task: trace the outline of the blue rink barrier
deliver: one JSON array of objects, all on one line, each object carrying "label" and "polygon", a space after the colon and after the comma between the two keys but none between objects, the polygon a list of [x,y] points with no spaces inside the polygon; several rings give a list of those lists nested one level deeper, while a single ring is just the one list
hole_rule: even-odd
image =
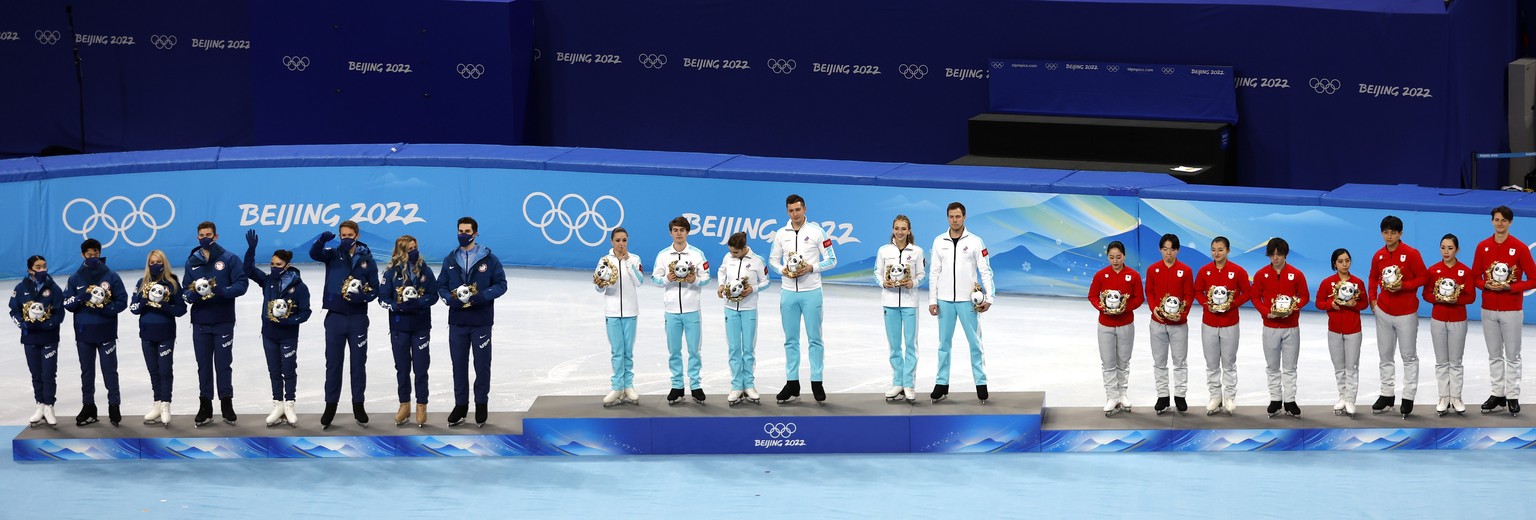
[{"label": "blue rink barrier", "polygon": [[[725,256],[724,242],[734,232],[746,232],[753,247],[766,255],[769,237],[786,223],[784,198],[793,192],[806,197],[809,219],[826,229],[840,261],[825,277],[833,283],[865,284],[895,214],[909,215],[918,244],[926,248],[945,229],[944,208],[953,200],[967,205],[969,229],[986,241],[999,292],[1078,297],[1086,294],[1090,275],[1107,264],[1103,247],[1113,240],[1127,244],[1127,264],[1140,271],[1158,258],[1157,237],[1172,232],[1185,244],[1179,259],[1195,268],[1208,262],[1208,243],[1218,235],[1232,241],[1232,260],[1252,272],[1268,263],[1262,245],[1276,235],[1291,242],[1290,262],[1303,271],[1311,287],[1331,273],[1327,256],[1340,246],[1362,259],[1381,247],[1378,223],[1388,213],[1404,219],[1405,241],[1434,262],[1440,236],[1450,231],[1471,245],[1491,234],[1488,212],[1500,203],[1516,209],[1515,235],[1536,243],[1536,233],[1524,229],[1536,214],[1536,198],[1527,193],[1351,184],[1329,191],[1190,185],[1165,174],[1053,170],[792,159],[717,154],[577,148],[393,143],[197,149],[0,160],[0,217],[14,224],[0,247],[0,277],[20,277],[23,257],[45,254],[58,274],[78,269],[78,244],[86,237],[100,239],[112,266],[129,277],[149,250],[162,249],[178,265],[195,245],[195,224],[206,219],[219,225],[226,242],[247,228],[259,231],[265,247],[301,249],[344,220],[354,220],[381,258],[398,235],[416,235],[427,258],[437,260],[454,247],[454,221],[468,214],[482,222],[480,243],[490,247],[509,265],[588,269],[607,251],[607,231],[622,225],[632,232],[632,248],[645,258],[666,246],[665,222],[682,215],[693,225],[690,241],[713,259]],[[1468,246],[1460,261],[1472,261]]]},{"label": "blue rink barrier", "polygon": [[[837,415],[779,415],[733,410],[734,417],[714,416],[619,418],[610,417],[526,418],[521,433],[484,434],[468,428],[412,435],[416,428],[377,428],[364,435],[306,434],[275,436],[259,427],[220,437],[192,437],[207,430],[187,431],[188,437],[134,437],[137,427],[97,431],[125,437],[51,438],[75,434],[50,430],[24,430],[12,442],[13,459],[26,462],[106,460],[170,460],[352,458],[451,458],[543,456],[614,456],[714,454],[915,453],[1092,453],[1179,452],[1481,450],[1524,450],[1536,447],[1536,430],[1526,421],[1519,427],[1486,427],[1494,422],[1517,423],[1509,418],[1418,418],[1406,423],[1395,417],[1345,419],[1348,423],[1253,416],[1219,419],[1241,423],[1230,427],[1205,428],[1181,427],[1179,418],[1166,419],[1173,426],[1115,429],[1114,423],[1133,419],[1102,419],[1092,428],[1059,429],[1041,421],[1043,413],[963,414],[936,413],[920,404],[911,414]],[[1046,408],[1043,416],[1069,412]],[[593,397],[580,397],[592,408]]]}]

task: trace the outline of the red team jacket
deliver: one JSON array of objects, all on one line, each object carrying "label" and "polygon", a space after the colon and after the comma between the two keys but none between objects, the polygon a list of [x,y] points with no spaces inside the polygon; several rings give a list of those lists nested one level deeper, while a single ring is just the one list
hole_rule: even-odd
[{"label": "red team jacket", "polygon": [[1492,236],[1479,243],[1474,254],[1473,273],[1478,281],[1476,285],[1478,289],[1486,289],[1487,270],[1494,262],[1501,262],[1516,267],[1515,280],[1508,291],[1483,291],[1482,309],[1494,311],[1514,311],[1523,309],[1523,292],[1536,287],[1536,273],[1531,273],[1536,266],[1526,245],[1510,234],[1503,243],[1496,243]]},{"label": "red team jacket", "polygon": [[1334,287],[1342,278],[1336,273],[1321,281],[1316,293],[1317,297],[1315,304],[1317,308],[1326,312],[1328,316],[1328,331],[1343,334],[1353,334],[1362,332],[1360,313],[1364,310],[1369,308],[1369,294],[1365,287],[1361,287],[1363,280],[1358,276],[1351,276],[1349,282],[1355,284],[1358,295],[1354,306],[1341,308],[1336,311],[1333,307]]},{"label": "red team jacket", "polygon": [[[1242,267],[1228,260],[1224,268],[1218,269],[1213,262],[1201,268],[1195,280],[1195,297],[1197,302],[1206,309],[1202,317],[1202,323],[1207,326],[1218,327],[1236,326],[1239,322],[1239,308],[1250,299],[1250,287],[1248,274]],[[1216,286],[1224,287],[1230,292],[1231,304],[1228,310],[1222,314],[1209,311],[1209,289]]]},{"label": "red team jacket", "polygon": [[[1088,299],[1096,310],[1100,310],[1099,323],[1107,327],[1117,327],[1131,324],[1134,320],[1134,310],[1138,308],[1144,300],[1140,275],[1133,269],[1125,267],[1117,274],[1112,267],[1105,267],[1095,274],[1089,290]],[[1106,290],[1117,290],[1128,299],[1123,313],[1116,315],[1104,314],[1099,295]]]},{"label": "red team jacket", "polygon": [[[1432,319],[1444,322],[1460,322],[1467,320],[1466,306],[1475,300],[1478,286],[1478,277],[1469,264],[1459,263],[1448,268],[1443,262],[1436,262],[1430,266],[1421,294],[1423,299],[1432,305]],[[1435,294],[1441,279],[1448,279],[1454,283],[1463,285],[1460,295],[1455,304],[1438,303]]]},{"label": "red team jacket", "polygon": [[[1369,275],[1369,294],[1379,310],[1393,316],[1400,316],[1417,313],[1419,302],[1416,292],[1425,282],[1425,264],[1418,251],[1401,241],[1395,251],[1389,251],[1384,247],[1376,252],[1372,259]],[[1402,288],[1395,293],[1381,289],[1381,272],[1389,266],[1398,266],[1403,277]]]},{"label": "red team jacket", "polygon": [[[1303,273],[1292,265],[1286,264],[1279,273],[1269,266],[1262,267],[1255,275],[1252,285],[1252,300],[1263,320],[1264,326],[1274,328],[1297,328],[1301,309],[1312,299]],[[1283,318],[1269,318],[1273,303],[1278,296],[1289,296],[1296,300],[1291,307],[1295,310]]]},{"label": "red team jacket", "polygon": [[1147,268],[1145,279],[1145,292],[1149,309],[1155,309],[1162,304],[1162,298],[1172,295],[1180,300],[1187,311],[1175,322],[1164,320],[1157,311],[1151,313],[1152,319],[1159,323],[1170,325],[1181,325],[1187,322],[1188,314],[1187,310],[1194,307],[1194,271],[1185,264],[1177,261],[1170,268],[1161,260],[1157,260]]}]

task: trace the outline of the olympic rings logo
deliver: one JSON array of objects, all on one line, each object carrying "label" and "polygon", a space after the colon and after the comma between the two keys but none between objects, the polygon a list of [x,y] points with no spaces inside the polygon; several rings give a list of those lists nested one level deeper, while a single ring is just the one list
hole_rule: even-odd
[{"label": "olympic rings logo", "polygon": [[[65,205],[62,214],[63,224],[68,231],[89,239],[88,234],[100,225],[113,233],[111,238],[103,242],[102,248],[109,247],[121,237],[130,246],[140,247],[150,244],[156,237],[158,231],[167,227],[174,221],[176,214],[176,207],[168,196],[156,193],[147,196],[137,205],[125,196],[114,196],[108,199],[100,206],[85,198],[75,198]],[[162,221],[148,211],[149,203],[156,199],[163,200],[169,210],[169,215]],[[148,238],[141,241],[136,241],[126,233],[141,223],[150,230]],[[71,219],[71,209],[77,204],[83,204],[89,208],[90,214],[81,221]],[[109,212],[118,201],[127,206],[127,213],[115,216]],[[79,222],[78,226],[73,222]]]},{"label": "olympic rings logo", "polygon": [[901,64],[899,67],[900,74],[905,78],[911,80],[921,80],[929,71],[925,64]]},{"label": "olympic rings logo", "polygon": [[1113,64],[1106,67],[1107,71],[1112,73],[1117,72],[1121,69],[1119,65],[1113,65]]},{"label": "olympic rings logo", "polygon": [[1055,63],[1047,63],[1046,65],[1046,69],[1049,70],[1053,71],[1057,69],[1059,64]]},{"label": "olympic rings logo", "polygon": [[763,430],[770,438],[777,439],[786,439],[793,435],[797,431],[797,427],[795,423],[765,423]]},{"label": "olympic rings logo", "polygon": [[457,65],[456,69],[459,75],[465,79],[469,79],[478,80],[485,72],[485,67],[481,64],[465,64],[461,63]]},{"label": "olympic rings logo", "polygon": [[176,46],[178,42],[177,37],[173,35],[161,35],[155,34],[150,37],[151,43],[156,49],[169,50]]},{"label": "olympic rings logo", "polygon": [[36,30],[33,35],[39,43],[46,45],[53,45],[59,42],[61,38],[61,34],[60,31],[54,30]]},{"label": "olympic rings logo", "polygon": [[308,68],[311,63],[310,59],[306,56],[282,56],[282,63],[288,70],[301,72]]},{"label": "olympic rings logo", "polygon": [[1339,79],[1319,78],[1314,77],[1309,80],[1309,86],[1317,93],[1330,95],[1336,93],[1341,87],[1341,83]]},{"label": "olympic rings logo", "polygon": [[[548,195],[542,192],[532,192],[524,199],[522,208],[525,219],[531,226],[539,229],[548,242],[557,245],[564,244],[574,237],[587,246],[598,246],[604,243],[608,233],[622,224],[625,215],[622,203],[616,198],[610,195],[604,195],[596,199],[589,205],[583,197],[577,194],[567,194],[556,202]],[[611,201],[618,210],[617,218],[611,221],[597,210],[603,201]],[[536,198],[542,198],[549,207],[546,211],[530,213],[528,204]],[[567,234],[558,240],[550,234],[549,228],[557,223],[567,229]],[[581,232],[590,224],[597,228],[601,234],[590,242]],[[565,204],[573,200],[580,205],[580,210],[572,218],[572,212],[565,211]],[[539,214],[540,218],[536,221],[531,214]]]},{"label": "olympic rings logo", "polygon": [[639,63],[646,68],[651,69],[659,69],[666,65],[668,59],[665,54],[639,54],[638,59]]},{"label": "olympic rings logo", "polygon": [[767,59],[767,67],[775,74],[790,74],[797,66],[795,60],[791,59]]},{"label": "olympic rings logo", "polygon": [[1161,72],[1166,75],[1172,75],[1175,71],[1174,67],[1162,67]]},{"label": "olympic rings logo", "polygon": [[993,60],[995,61],[991,61],[991,67],[994,69],[1001,69],[1004,67],[1004,63],[1005,62]]}]

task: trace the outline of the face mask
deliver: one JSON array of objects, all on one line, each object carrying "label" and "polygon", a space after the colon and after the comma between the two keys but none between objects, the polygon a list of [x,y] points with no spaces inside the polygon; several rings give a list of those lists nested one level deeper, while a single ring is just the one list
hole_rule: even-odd
[{"label": "face mask", "polygon": [[199,238],[198,241],[200,247],[205,248],[209,247],[210,245],[214,243],[214,239],[210,237],[203,238]]},{"label": "face mask", "polygon": [[271,276],[278,277],[282,275],[286,268],[272,267],[271,270]]},{"label": "face mask", "polygon": [[457,236],[460,247],[466,247],[471,244],[474,240],[474,236],[471,234],[465,234],[461,233],[457,235]]},{"label": "face mask", "polygon": [[355,243],[355,239],[347,238],[341,238],[339,245],[339,249],[348,251],[352,248]]},{"label": "face mask", "polygon": [[408,263],[413,264],[417,263],[419,260],[419,253],[417,249],[413,249],[407,252],[407,257]]},{"label": "face mask", "polygon": [[34,280],[41,281],[47,277],[47,273],[46,269],[41,271],[34,271],[33,276]]},{"label": "face mask", "polygon": [[101,265],[102,261],[100,257],[89,257],[84,259],[84,263],[85,267],[90,268],[95,268]]},{"label": "face mask", "polygon": [[164,270],[164,264],[151,264],[149,267],[149,273],[152,278],[159,278]]}]

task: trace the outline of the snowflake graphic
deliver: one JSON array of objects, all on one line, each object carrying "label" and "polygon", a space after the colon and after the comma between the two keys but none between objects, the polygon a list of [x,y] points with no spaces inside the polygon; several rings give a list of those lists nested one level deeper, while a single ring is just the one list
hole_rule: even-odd
[{"label": "snowflake graphic", "polygon": [[1026,272],[1030,272],[1032,268],[1032,266],[1030,262],[1024,262],[1021,267],[1022,267],[1022,270]]}]

